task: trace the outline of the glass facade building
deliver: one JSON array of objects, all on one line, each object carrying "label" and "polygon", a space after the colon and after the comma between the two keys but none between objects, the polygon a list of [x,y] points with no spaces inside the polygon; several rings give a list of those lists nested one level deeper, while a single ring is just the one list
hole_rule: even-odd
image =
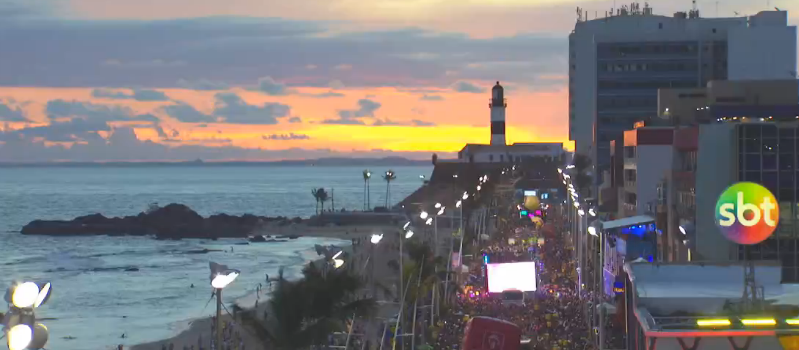
[{"label": "glass facade building", "polygon": [[602,171],[610,168],[610,141],[620,138],[624,131],[632,129],[635,122],[658,115],[658,88],[681,88],[704,87],[708,81],[727,79],[727,43],[723,41],[670,41],[666,42],[597,43],[597,86],[595,143],[597,148],[597,167]]},{"label": "glass facade building", "polygon": [[799,283],[799,235],[797,231],[797,221],[799,217],[797,177],[799,176],[797,153],[797,123],[743,123],[736,126],[736,136],[738,151],[737,168],[739,181],[748,181],[762,184],[776,196],[780,209],[780,220],[776,231],[769,239],[755,246],[738,246],[738,259],[748,258],[754,260],[779,260],[783,266],[782,274],[783,282]]}]

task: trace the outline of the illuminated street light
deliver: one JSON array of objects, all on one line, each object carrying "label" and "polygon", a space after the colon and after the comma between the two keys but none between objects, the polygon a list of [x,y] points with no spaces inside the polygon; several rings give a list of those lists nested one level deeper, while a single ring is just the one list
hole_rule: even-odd
[{"label": "illuminated street light", "polygon": [[576,202],[574,202],[574,207],[577,208],[581,207],[580,206],[579,202],[574,201]]},{"label": "illuminated street light", "polygon": [[214,262],[210,262],[211,278],[211,286],[215,289],[223,289],[235,280],[239,275],[240,271],[234,269],[230,269],[225,265],[221,265]]},{"label": "illuminated street light", "polygon": [[437,215],[438,216],[443,215],[445,211],[445,207],[443,205],[438,212]]},{"label": "illuminated street light", "polygon": [[461,200],[464,200],[468,199],[469,196],[467,192],[464,192],[461,198],[463,199]]},{"label": "illuminated street light", "polygon": [[571,176],[567,174],[565,174],[562,176],[566,179],[570,179]]},{"label": "illuminated street light", "polygon": [[425,222],[426,225],[432,225],[433,221],[433,220],[432,216],[431,218],[428,218]]},{"label": "illuminated street light", "polygon": [[459,199],[456,203],[456,208],[460,208],[462,204],[462,201],[460,200]]},{"label": "illuminated street light", "polygon": [[564,171],[560,168],[557,169],[558,173],[562,174],[563,172]]},{"label": "illuminated street light", "polygon": [[410,229],[405,232],[405,238],[407,239],[411,238],[414,234],[414,232]]},{"label": "illuminated street light", "polygon": [[403,227],[403,230],[407,230],[410,226],[411,222],[409,221],[405,223]]},{"label": "illuminated street light", "polygon": [[479,185],[478,184],[476,188],[478,192],[479,191],[481,190],[481,186]]},{"label": "illuminated street light", "polygon": [[31,282],[25,282],[23,283],[16,283],[7,289],[4,299],[12,305],[5,316],[3,327],[6,330],[5,335],[10,350],[39,349],[44,348],[49,337],[47,329],[44,325],[35,322],[36,318],[34,312],[35,308],[44,304],[49,299],[52,288],[50,283],[43,283],[41,290],[38,284]]},{"label": "illuminated street light", "polygon": [[423,219],[427,219],[429,214],[426,211],[422,211],[420,214],[420,218]]},{"label": "illuminated street light", "polygon": [[382,240],[383,236],[383,234],[372,234],[370,240],[372,244],[377,244]]},{"label": "illuminated street light", "polygon": [[590,208],[588,211],[589,215],[594,216],[596,216],[597,215],[595,210],[593,209],[595,208]]},{"label": "illuminated street light", "polygon": [[584,216],[585,215],[585,211],[583,209],[579,209],[578,212],[578,213],[580,216]]},{"label": "illuminated street light", "polygon": [[590,235],[594,236],[598,236],[596,230],[596,228],[592,226],[589,226],[587,230]]},{"label": "illuminated street light", "polygon": [[436,203],[434,207],[438,209],[439,208],[441,208],[442,204],[440,203]]}]

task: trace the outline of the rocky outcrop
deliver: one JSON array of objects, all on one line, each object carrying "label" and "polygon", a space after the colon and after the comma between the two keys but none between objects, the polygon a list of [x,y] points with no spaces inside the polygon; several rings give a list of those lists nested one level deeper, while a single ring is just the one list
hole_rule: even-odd
[{"label": "rocky outcrop", "polygon": [[173,203],[135,216],[116,217],[110,218],[106,217],[101,214],[94,214],[78,217],[69,221],[56,221],[34,220],[22,228],[21,233],[29,235],[74,236],[89,235],[152,235],[159,239],[204,238],[247,237],[268,224],[275,223],[280,226],[302,222],[302,218],[265,217],[248,214],[238,216],[223,214],[218,214],[205,218],[200,215],[185,205]]}]

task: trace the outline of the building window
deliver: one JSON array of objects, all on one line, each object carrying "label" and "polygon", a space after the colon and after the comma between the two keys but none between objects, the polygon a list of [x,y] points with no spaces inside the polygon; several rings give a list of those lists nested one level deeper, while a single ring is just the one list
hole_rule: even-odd
[{"label": "building window", "polygon": [[500,162],[504,162],[504,155],[503,155],[498,156],[500,157]]},{"label": "building window", "polygon": [[493,158],[494,158],[492,154],[490,154],[489,157],[489,161],[492,162],[493,162]]},{"label": "building window", "polygon": [[636,154],[636,147],[634,146],[625,146],[624,148],[625,158],[629,159],[631,158],[635,158]]},{"label": "building window", "polygon": [[637,181],[636,178],[636,170],[632,169],[625,169],[624,172],[624,177],[625,181],[633,182]]}]

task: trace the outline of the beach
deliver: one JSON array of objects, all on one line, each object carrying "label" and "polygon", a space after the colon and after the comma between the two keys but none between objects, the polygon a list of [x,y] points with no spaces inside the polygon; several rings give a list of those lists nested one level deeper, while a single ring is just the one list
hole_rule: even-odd
[{"label": "beach", "polygon": [[[374,259],[374,271],[375,281],[379,284],[394,290],[398,282],[398,274],[388,266],[389,260],[399,260],[397,227],[389,226],[364,226],[318,227],[307,226],[303,224],[286,229],[282,234],[302,234],[306,237],[310,236],[320,238],[346,240],[360,239],[360,245],[341,247],[352,252],[351,260],[348,264],[367,279],[371,276],[371,270],[367,266],[368,259]],[[170,343],[175,349],[192,348],[199,349],[200,342],[205,349],[209,349],[212,335],[212,317],[202,317],[185,322],[189,327],[173,337],[157,341],[135,345],[129,349],[136,350],[161,350],[165,345],[168,350]],[[223,316],[221,320],[223,324],[230,322],[232,326],[232,333],[240,336],[241,342],[229,343],[234,348],[238,345],[250,350],[263,350],[259,339],[248,329],[244,328],[235,320],[223,310]],[[235,303],[244,309],[250,310],[255,309],[255,315],[262,319],[264,314],[268,307],[268,288],[265,284],[262,293],[251,293],[244,297],[237,299]],[[396,313],[396,305],[389,303],[382,303],[377,316],[387,318]],[[372,234],[384,233],[384,237],[373,253],[369,240]],[[384,301],[382,295],[378,292],[378,301]],[[225,306],[232,312],[230,305]],[[258,304],[256,309],[256,299]]]}]

